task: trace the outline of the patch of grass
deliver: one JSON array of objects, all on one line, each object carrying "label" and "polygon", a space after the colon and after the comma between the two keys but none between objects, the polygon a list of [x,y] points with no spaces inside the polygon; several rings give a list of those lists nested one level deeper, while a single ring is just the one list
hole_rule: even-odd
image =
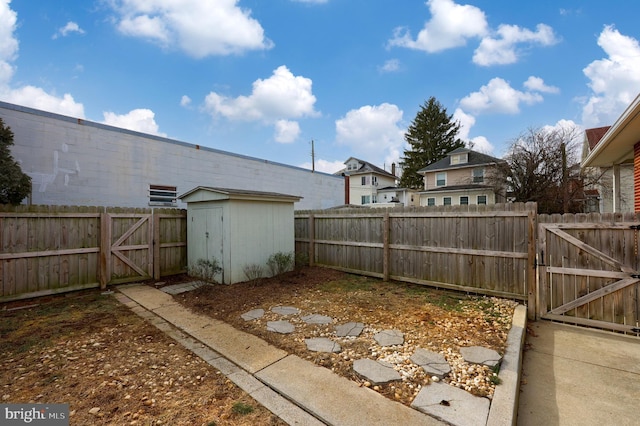
[{"label": "patch of grass", "polygon": [[345,279],[340,280],[330,281],[319,286],[319,290],[330,292],[341,292],[364,291],[371,291],[375,290],[375,286],[378,282],[365,276],[348,275]]},{"label": "patch of grass", "polygon": [[255,410],[254,409],[251,405],[246,404],[242,402],[236,402],[232,407],[232,411],[236,414],[242,415],[246,415],[251,413]]},{"label": "patch of grass", "polygon": [[431,304],[439,307],[444,310],[452,312],[462,312],[464,305],[462,302],[466,300],[466,296],[458,295],[453,293],[443,292],[434,293],[427,295],[427,302]]}]

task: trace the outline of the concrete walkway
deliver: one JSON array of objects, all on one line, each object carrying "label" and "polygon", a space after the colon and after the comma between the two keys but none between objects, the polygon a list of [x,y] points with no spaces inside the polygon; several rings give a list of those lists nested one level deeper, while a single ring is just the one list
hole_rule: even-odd
[{"label": "concrete walkway", "polygon": [[640,339],[601,331],[543,321],[538,321],[531,324],[532,333],[525,338],[529,346],[525,352],[523,360],[523,372],[517,424],[523,426],[554,425],[569,426],[637,425],[640,421]]}]

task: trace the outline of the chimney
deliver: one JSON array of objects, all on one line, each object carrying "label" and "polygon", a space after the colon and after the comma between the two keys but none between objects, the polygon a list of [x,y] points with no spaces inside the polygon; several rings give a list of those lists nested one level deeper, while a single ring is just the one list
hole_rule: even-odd
[{"label": "chimney", "polygon": [[396,165],[394,161],[391,165],[391,174],[394,176],[396,176]]}]

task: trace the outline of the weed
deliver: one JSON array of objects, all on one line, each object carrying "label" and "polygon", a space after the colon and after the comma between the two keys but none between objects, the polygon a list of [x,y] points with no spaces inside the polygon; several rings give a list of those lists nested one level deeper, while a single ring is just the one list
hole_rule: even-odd
[{"label": "weed", "polygon": [[192,264],[188,269],[188,274],[193,277],[207,283],[216,283],[216,276],[222,272],[222,268],[216,258],[212,258],[211,260],[203,259],[198,259],[195,264]]},{"label": "weed", "polygon": [[232,407],[232,411],[237,414],[244,415],[252,413],[255,409],[250,405],[240,402],[236,402]]},{"label": "weed", "polygon": [[264,269],[261,265],[255,264],[248,264],[243,267],[243,271],[248,281],[251,281],[256,280],[264,276]]},{"label": "weed", "polygon": [[295,255],[295,267],[298,268],[304,267],[309,265],[309,256],[307,252],[296,252]]},{"label": "weed", "polygon": [[457,312],[461,312],[463,309],[463,299],[465,298],[451,293],[441,293],[439,294],[432,294],[427,296],[427,301],[431,304],[439,307],[447,311]]},{"label": "weed", "polygon": [[494,385],[498,385],[502,383],[502,380],[498,375],[500,371],[500,365],[499,363],[490,368],[492,372],[492,373],[489,378],[490,382]]},{"label": "weed", "polygon": [[290,270],[293,265],[294,255],[291,253],[278,252],[271,255],[267,262],[267,266],[268,266],[272,276],[279,275]]}]

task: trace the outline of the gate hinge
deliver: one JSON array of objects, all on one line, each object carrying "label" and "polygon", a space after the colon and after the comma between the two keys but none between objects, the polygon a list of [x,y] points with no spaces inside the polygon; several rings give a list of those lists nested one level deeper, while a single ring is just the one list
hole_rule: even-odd
[{"label": "gate hinge", "polygon": [[635,230],[640,230],[640,225],[632,225],[631,224],[630,229]]},{"label": "gate hinge", "polygon": [[640,279],[640,274],[630,274],[630,277],[636,279]]},{"label": "gate hinge", "polygon": [[640,333],[640,328],[634,327],[635,328],[631,328],[631,331],[635,333]]}]

